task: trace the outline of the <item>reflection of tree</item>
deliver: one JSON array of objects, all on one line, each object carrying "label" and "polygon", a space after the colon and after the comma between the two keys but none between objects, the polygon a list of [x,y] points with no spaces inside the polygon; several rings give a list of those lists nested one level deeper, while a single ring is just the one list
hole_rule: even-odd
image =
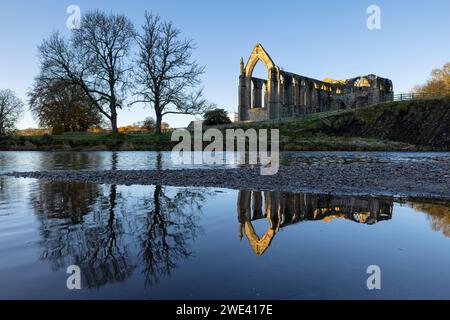
[{"label": "reflection of tree", "polygon": [[102,186],[87,184],[37,181],[37,187],[31,194],[31,202],[41,223],[40,227],[42,238],[40,242],[42,249],[42,259],[50,261],[54,269],[63,270],[74,263],[82,269],[83,287],[98,287],[107,283],[124,281],[131,275],[138,265],[138,258],[143,260],[146,280],[147,284],[155,283],[159,276],[169,275],[179,262],[190,255],[189,243],[195,239],[199,231],[198,214],[208,193],[198,189],[173,189],[168,191],[163,187],[157,185],[152,192],[152,197],[125,197],[117,186]]},{"label": "reflection of tree", "polygon": [[118,166],[118,153],[116,152],[112,152],[111,155],[111,169],[112,171],[116,171]]},{"label": "reflection of tree", "polygon": [[10,203],[15,196],[16,189],[14,185],[16,184],[16,181],[10,178],[4,177],[0,177],[0,203]]},{"label": "reflection of tree", "polygon": [[99,286],[111,282],[119,282],[123,281],[131,275],[136,266],[133,264],[127,239],[125,235],[126,232],[123,225],[125,217],[123,216],[124,212],[120,213],[116,212],[116,208],[118,200],[117,186],[111,185],[109,188],[109,195],[105,195],[101,197],[101,206],[100,210],[94,213],[94,225],[86,230],[86,242],[84,248],[84,255],[80,255],[75,264],[83,266],[84,276],[89,286]]},{"label": "reflection of tree", "polygon": [[159,151],[158,151],[156,156],[156,160],[155,169],[158,170],[162,170],[162,153]]},{"label": "reflection of tree", "polygon": [[100,169],[102,165],[102,161],[104,158],[104,154],[100,153],[74,152],[57,152],[49,154],[45,153],[39,155],[39,168],[42,170],[49,170],[72,169],[76,170],[85,169]]},{"label": "reflection of tree", "polygon": [[122,281],[129,276],[134,268],[129,262],[127,247],[124,243],[122,222],[116,215],[115,211],[117,194],[116,186],[111,186],[108,195],[101,193],[97,185],[75,183],[39,182],[40,191],[32,196],[32,204],[42,222],[41,226],[42,238],[41,244],[43,248],[42,258],[51,261],[54,268],[59,270],[73,264],[79,265],[82,270],[84,286],[91,287],[99,286],[109,282]]},{"label": "reflection of tree", "polygon": [[172,270],[176,268],[178,261],[188,258],[191,254],[188,246],[190,242],[194,241],[197,236],[199,231],[198,220],[198,215],[207,194],[203,191],[184,189],[177,190],[175,196],[171,197],[167,195],[164,187],[160,186],[156,186],[154,190],[152,200],[144,200],[144,206],[148,211],[142,222],[143,232],[140,232],[140,241],[142,248],[141,254],[145,265],[145,277],[146,285],[150,285],[156,282],[160,276],[165,276],[170,275]]},{"label": "reflection of tree", "polygon": [[445,203],[441,203],[436,201],[437,202],[412,202],[411,205],[414,208],[423,212],[427,214],[427,215],[430,220],[430,224],[433,231],[439,231],[447,237],[450,237],[450,209],[449,205]]},{"label": "reflection of tree", "polygon": [[31,193],[31,201],[39,216],[43,216],[47,218],[67,218],[73,223],[81,223],[83,216],[89,213],[91,207],[95,202],[99,194],[99,190],[97,186],[92,184],[82,184],[74,182],[67,182],[69,183],[42,181],[42,180],[37,183],[38,189]]},{"label": "reflection of tree", "polygon": [[[240,224],[239,235],[241,240],[245,234],[254,252],[258,255],[262,255],[267,250],[276,234],[283,227],[303,221],[315,221],[319,220],[328,221],[335,219],[344,219],[366,224],[373,224],[383,220],[392,219],[393,201],[385,199],[379,199],[368,197],[339,196],[304,194],[299,194],[275,192],[264,192],[264,200],[261,192],[243,190],[239,192],[238,201],[238,219]],[[258,236],[252,225],[252,221],[257,220],[267,218],[269,225],[265,233],[262,237]],[[264,210],[262,209],[264,201]]]}]

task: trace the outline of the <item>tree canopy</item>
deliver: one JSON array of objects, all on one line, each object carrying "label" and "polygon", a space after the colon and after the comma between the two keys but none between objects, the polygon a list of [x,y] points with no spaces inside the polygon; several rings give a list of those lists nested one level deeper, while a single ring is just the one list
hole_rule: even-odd
[{"label": "tree canopy", "polygon": [[33,89],[29,94],[29,103],[31,112],[38,120],[41,127],[51,128],[53,133],[62,131],[67,132],[82,132],[86,131],[90,128],[100,124],[102,119],[98,110],[94,106],[94,102],[85,93],[80,87],[64,81],[56,80],[49,82],[41,80],[35,82]]},{"label": "tree canopy", "polygon": [[209,110],[204,114],[205,124],[208,125],[228,124],[232,121],[229,119],[227,111],[223,109],[211,109],[213,110]]},{"label": "tree canopy", "polygon": [[441,68],[434,69],[431,73],[431,78],[423,85],[419,85],[414,88],[414,91],[420,93],[427,93],[439,95],[450,95],[450,61]]},{"label": "tree canopy", "polygon": [[128,85],[131,66],[128,59],[134,35],[134,27],[128,18],[123,15],[106,14],[99,11],[85,13],[82,19],[80,29],[73,30],[70,39],[65,39],[57,32],[53,34],[39,46],[39,53],[41,72],[37,81],[63,81],[79,87],[92,102],[95,108],[110,121],[113,133],[117,133],[117,109],[122,108],[124,96]]},{"label": "tree canopy", "polygon": [[202,114],[211,106],[203,96],[202,90],[199,86],[201,81],[200,77],[204,72],[205,68],[197,63],[192,57],[193,51],[196,47],[191,39],[182,39],[180,30],[174,27],[171,22],[164,21],[157,15],[146,13],[141,33],[136,35],[136,39],[138,46],[138,58],[135,70],[135,93],[138,98],[135,102],[142,102],[154,109],[156,118],[156,131],[161,132],[162,118],[168,114]]},{"label": "tree canopy", "polygon": [[18,121],[19,120],[24,108],[23,102],[17,97],[13,91],[7,89],[5,90],[0,90],[0,136],[3,136],[9,134],[15,130],[15,126]]}]

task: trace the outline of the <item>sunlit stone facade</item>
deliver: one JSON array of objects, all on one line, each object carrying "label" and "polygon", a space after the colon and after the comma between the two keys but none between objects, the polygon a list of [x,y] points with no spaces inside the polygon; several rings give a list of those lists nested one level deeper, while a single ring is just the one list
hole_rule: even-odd
[{"label": "sunlit stone facade", "polygon": [[[304,115],[310,113],[349,108],[364,107],[393,99],[393,86],[392,81],[372,74],[345,80],[336,80],[328,78],[321,81],[282,70],[276,65],[261,44],[257,44],[245,66],[242,58],[240,64],[238,113],[240,121],[259,121]],[[267,79],[260,79],[252,76],[255,67],[259,60],[267,67]]]}]

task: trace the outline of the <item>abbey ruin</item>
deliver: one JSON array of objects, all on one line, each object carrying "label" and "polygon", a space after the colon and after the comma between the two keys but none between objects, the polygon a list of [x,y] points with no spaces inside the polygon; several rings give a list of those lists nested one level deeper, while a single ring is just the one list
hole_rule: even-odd
[{"label": "abbey ruin", "polygon": [[[259,121],[289,117],[299,116],[310,113],[349,108],[356,108],[375,104],[393,99],[393,88],[392,81],[372,74],[345,80],[335,80],[328,77],[322,81],[306,77],[282,70],[276,65],[261,44],[257,44],[245,66],[242,57],[240,64],[239,91],[238,114],[239,121]],[[253,77],[253,71],[259,60],[266,66],[268,75],[266,80]]]}]

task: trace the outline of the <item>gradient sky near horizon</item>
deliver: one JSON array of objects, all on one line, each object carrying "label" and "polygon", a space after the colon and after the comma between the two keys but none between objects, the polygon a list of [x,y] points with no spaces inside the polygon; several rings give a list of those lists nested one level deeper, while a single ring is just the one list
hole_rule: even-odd
[{"label": "gradient sky near horizon", "polygon": [[[184,36],[194,39],[198,47],[194,54],[196,59],[207,68],[202,80],[206,98],[229,111],[237,111],[237,92],[240,57],[247,59],[256,43],[261,43],[270,54],[275,63],[286,70],[317,79],[328,77],[343,79],[371,73],[392,79],[396,93],[409,91],[414,85],[422,83],[428,79],[430,71],[450,61],[450,0],[388,0],[306,1],[296,0],[272,1],[258,0],[196,1],[168,0],[127,1],[111,0],[76,0],[6,1],[0,2],[0,89],[12,89],[24,101],[38,71],[37,46],[56,29],[68,35],[66,24],[68,16],[66,10],[69,5],[78,5],[83,12],[98,9],[109,12],[126,14],[139,28],[142,23],[145,10],[152,11],[173,22],[182,31]],[[119,112],[119,125],[131,124],[153,114],[152,110],[137,106],[130,110],[126,109]],[[368,5],[378,5],[381,9],[381,30],[369,30],[366,26]],[[165,119],[174,127],[186,126],[193,117],[183,116],[170,116]],[[18,124],[19,128],[38,127],[28,110]],[[255,76],[262,76],[265,68],[258,63]]]}]

